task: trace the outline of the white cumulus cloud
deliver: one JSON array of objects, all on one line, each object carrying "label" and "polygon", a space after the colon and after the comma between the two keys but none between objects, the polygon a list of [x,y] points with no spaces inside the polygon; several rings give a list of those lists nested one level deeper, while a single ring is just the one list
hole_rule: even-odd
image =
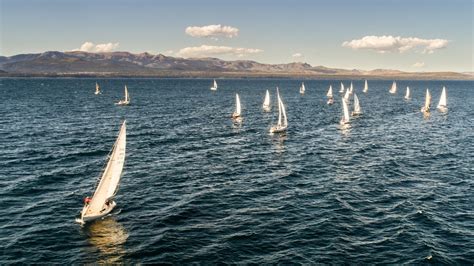
[{"label": "white cumulus cloud", "polygon": [[185,33],[191,36],[196,37],[212,37],[214,38],[218,36],[224,36],[230,38],[235,37],[239,34],[239,29],[234,27],[228,26],[223,26],[219,24],[215,25],[209,25],[200,27],[198,26],[190,26],[185,29]]},{"label": "white cumulus cloud", "polygon": [[303,57],[303,54],[299,53],[295,53],[291,56],[294,58],[299,58]]},{"label": "white cumulus cloud", "polygon": [[423,62],[417,62],[413,64],[412,67],[419,68],[426,66],[425,65],[425,63]]},{"label": "white cumulus cloud", "polygon": [[221,55],[232,55],[242,57],[247,55],[252,54],[263,52],[264,51],[260,49],[248,48],[243,48],[223,46],[216,46],[203,45],[195,47],[187,47],[179,50],[176,54],[182,57],[205,57]]},{"label": "white cumulus cloud", "polygon": [[119,43],[113,43],[95,44],[91,42],[84,42],[79,49],[75,49],[74,51],[94,52],[111,52],[119,47]]},{"label": "white cumulus cloud", "polygon": [[363,49],[375,51],[379,53],[385,53],[395,51],[402,53],[414,49],[419,50],[423,53],[433,53],[435,50],[445,48],[447,47],[449,41],[444,39],[425,39],[414,37],[387,36],[366,36],[360,39],[348,41],[343,42],[342,46],[345,47],[351,48],[355,50]]}]

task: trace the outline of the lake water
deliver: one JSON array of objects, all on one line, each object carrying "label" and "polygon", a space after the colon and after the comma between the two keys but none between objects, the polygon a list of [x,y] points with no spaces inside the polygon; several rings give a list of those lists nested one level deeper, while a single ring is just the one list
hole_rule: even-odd
[{"label": "lake water", "polygon": [[[301,96],[298,90],[301,81],[284,79],[218,80],[219,91],[210,92],[210,79],[97,79],[103,90],[103,95],[94,95],[96,79],[0,79],[0,264],[45,262],[67,264],[106,262],[117,263],[218,263],[376,263],[414,263],[473,264],[474,257],[474,83],[470,81],[398,81],[398,94],[388,94],[392,80],[369,81],[369,93],[362,94],[363,80],[353,81],[364,115],[351,121],[350,128],[342,129],[338,124],[342,112],[338,80],[305,80],[306,94]],[[73,221],[82,207],[84,197],[90,195],[114,142],[123,119],[127,119],[127,156],[114,215],[82,227]],[[267,130],[278,120],[274,93],[277,85],[287,108],[289,127],[286,135],[270,135]],[[234,108],[236,91],[241,95],[243,118],[242,124],[234,124],[230,118]],[[431,90],[433,101],[431,116],[425,117],[419,110],[423,104],[426,87]],[[449,112],[441,113],[435,109],[443,85],[447,88]],[[261,107],[266,88],[272,93],[273,110],[265,114]],[[132,105],[123,107],[113,105],[123,96],[124,84],[128,86]],[[330,83],[335,88],[335,105],[327,106],[325,95]],[[412,89],[412,100],[404,101],[403,95],[407,84]]]}]

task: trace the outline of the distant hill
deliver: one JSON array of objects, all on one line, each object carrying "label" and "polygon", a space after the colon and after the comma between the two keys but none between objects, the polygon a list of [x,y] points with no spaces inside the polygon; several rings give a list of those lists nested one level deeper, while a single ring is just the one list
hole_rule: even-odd
[{"label": "distant hill", "polygon": [[338,69],[321,66],[312,66],[306,63],[270,64],[264,64],[249,60],[243,60],[227,61],[215,58],[182,58],[167,56],[161,54],[155,55],[147,53],[134,54],[127,52],[91,53],[77,51],[65,52],[49,51],[44,53],[32,54],[22,54],[8,57],[0,56],[0,76],[131,76],[154,77],[282,77],[315,78],[396,78],[419,79],[473,79],[472,75],[466,73],[446,72],[405,72],[394,70],[375,69],[370,71]]}]

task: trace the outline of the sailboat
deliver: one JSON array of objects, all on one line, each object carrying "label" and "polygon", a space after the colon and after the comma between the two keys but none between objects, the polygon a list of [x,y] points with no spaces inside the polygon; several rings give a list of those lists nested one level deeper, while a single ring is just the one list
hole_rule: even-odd
[{"label": "sailboat", "polygon": [[213,85],[210,89],[213,91],[216,91],[218,87],[216,80],[214,78]]},{"label": "sailboat", "polygon": [[362,115],[362,111],[360,105],[359,100],[356,94],[354,94],[354,111],[352,112],[352,116]]},{"label": "sailboat", "polygon": [[340,121],[340,123],[341,125],[348,124],[350,120],[349,113],[349,111],[347,103],[343,98],[342,102],[343,106],[343,115]]},{"label": "sailboat", "polygon": [[124,99],[119,101],[119,102],[116,103],[116,105],[129,105],[130,103],[130,99],[127,87],[125,84],[125,92]]},{"label": "sailboat", "polygon": [[96,86],[95,95],[101,94],[100,87],[96,81],[96,85],[95,83]]},{"label": "sailboat", "polygon": [[346,89],[346,91],[344,97],[343,96],[344,102],[345,100],[348,104],[350,96],[350,92],[349,89]]},{"label": "sailboat", "polygon": [[103,217],[111,212],[116,205],[115,201],[113,199],[118,190],[120,180],[125,160],[126,142],[126,121],[124,121],[120,129],[119,134],[108,157],[109,159],[107,164],[96,187],[92,198],[86,197],[84,206],[80,214],[80,218],[76,219],[77,222],[83,224],[86,222],[94,220]]},{"label": "sailboat", "polygon": [[365,80],[364,89],[363,87],[363,92],[366,93],[368,92],[368,84],[367,80]]},{"label": "sailboat", "polygon": [[431,96],[429,91],[427,88],[426,92],[425,103],[423,107],[421,108],[421,112],[428,113],[430,112]]},{"label": "sailboat", "polygon": [[277,89],[277,96],[279,112],[278,121],[277,125],[272,126],[270,129],[270,133],[278,133],[287,131],[288,123],[285,108],[285,107],[282,100],[281,99],[278,88]]},{"label": "sailboat", "polygon": [[266,92],[263,104],[263,110],[267,112],[270,111],[271,107],[270,104],[270,94],[268,90],[266,90]]},{"label": "sailboat", "polygon": [[405,100],[409,100],[410,98],[410,89],[407,85],[405,97],[404,98]]},{"label": "sailboat", "polygon": [[233,114],[232,113],[232,118],[235,119],[241,118],[241,107],[240,98],[238,93],[236,93],[236,108]]},{"label": "sailboat", "polygon": [[304,94],[305,92],[305,86],[303,81],[302,84],[300,87],[300,94]]},{"label": "sailboat", "polygon": [[328,90],[327,95],[328,99],[327,104],[330,105],[334,103],[333,96],[333,91],[332,86],[331,84]]},{"label": "sailboat", "polygon": [[448,111],[447,110],[447,100],[446,89],[443,85],[443,88],[439,102],[437,108],[439,110],[442,112]]},{"label": "sailboat", "polygon": [[353,83],[351,82],[350,84],[349,93],[352,94],[353,94]]},{"label": "sailboat", "polygon": [[341,81],[340,86],[339,94],[340,93],[344,93],[344,85]]},{"label": "sailboat", "polygon": [[391,94],[395,94],[397,89],[397,86],[395,81],[393,81],[392,85],[389,91]]}]

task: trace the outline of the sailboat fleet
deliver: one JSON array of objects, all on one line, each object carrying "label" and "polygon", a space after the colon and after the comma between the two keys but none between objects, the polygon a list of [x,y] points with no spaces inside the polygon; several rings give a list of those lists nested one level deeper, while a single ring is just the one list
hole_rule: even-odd
[{"label": "sailboat fleet", "polygon": [[[87,222],[102,218],[110,214],[116,205],[114,197],[117,193],[125,161],[126,147],[126,121],[123,121],[119,132],[108,158],[107,163],[95,187],[91,197],[86,197],[84,201],[84,205],[76,222],[83,224]],[[339,123],[342,127],[346,127],[351,121],[349,110],[349,102],[350,96],[353,92],[353,110],[351,114],[353,118],[362,114],[362,110],[358,96],[353,91],[353,86],[352,81],[349,87],[345,90],[342,81],[341,86],[340,93],[345,93],[341,100],[342,104],[342,116]],[[283,133],[287,131],[288,127],[288,122],[285,105],[280,94],[280,91],[277,86],[276,93],[278,112],[278,119],[276,125],[271,126],[270,133]],[[442,112],[447,112],[447,97],[446,88],[443,86],[437,109]],[[235,109],[232,114],[232,118],[237,120],[242,118],[242,111],[240,97],[236,92],[235,105]],[[420,111],[428,115],[431,108],[431,95],[429,89],[426,89],[425,102]],[[271,109],[270,91],[266,90],[262,107],[265,112],[269,112]],[[127,86],[125,84],[124,95],[124,99],[120,100],[116,105],[128,105],[130,102]],[[330,85],[326,94],[328,99],[327,104],[333,104],[334,100],[333,87]],[[407,86],[404,99],[411,99],[410,88]],[[397,86],[395,80],[389,92],[396,93]],[[363,90],[364,94],[368,92],[368,83],[365,79]],[[100,87],[97,82],[95,94],[101,94]],[[304,93],[305,89],[304,82],[300,88],[300,93]],[[217,84],[215,80],[211,90],[217,90]]]}]

